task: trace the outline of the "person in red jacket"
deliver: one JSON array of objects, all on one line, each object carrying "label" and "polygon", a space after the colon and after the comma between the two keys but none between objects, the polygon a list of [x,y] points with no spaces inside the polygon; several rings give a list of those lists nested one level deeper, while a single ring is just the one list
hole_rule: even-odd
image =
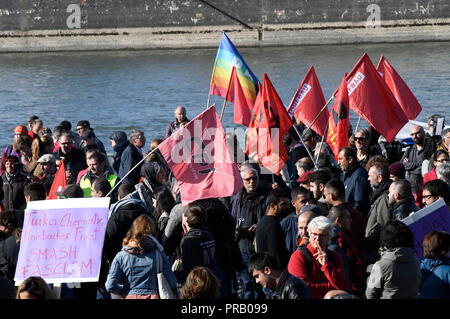
[{"label": "person in red jacket", "polygon": [[311,220],[308,226],[308,231],[310,240],[307,246],[300,246],[291,256],[288,266],[288,272],[304,280],[309,288],[314,299],[322,299],[328,291],[337,289],[347,291],[351,289],[351,284],[345,272],[343,261],[339,253],[328,250],[328,244],[334,234],[334,225],[328,217],[320,216]]}]

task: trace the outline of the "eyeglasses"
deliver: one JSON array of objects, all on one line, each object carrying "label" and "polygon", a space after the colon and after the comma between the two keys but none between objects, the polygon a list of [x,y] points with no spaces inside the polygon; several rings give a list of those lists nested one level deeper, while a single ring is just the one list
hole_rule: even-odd
[{"label": "eyeglasses", "polygon": [[41,137],[42,136],[46,134],[51,133],[51,130],[50,129],[46,129],[40,132]]},{"label": "eyeglasses", "polygon": [[243,179],[244,181],[248,182],[252,180],[255,181],[259,180],[258,179],[257,177],[251,177]]},{"label": "eyeglasses", "polygon": [[367,139],[364,137],[354,137],[354,140],[357,141],[363,141]]},{"label": "eyeglasses", "polygon": [[327,233],[321,234],[310,232],[309,235],[311,237],[315,237],[324,238],[329,236],[329,234]]}]

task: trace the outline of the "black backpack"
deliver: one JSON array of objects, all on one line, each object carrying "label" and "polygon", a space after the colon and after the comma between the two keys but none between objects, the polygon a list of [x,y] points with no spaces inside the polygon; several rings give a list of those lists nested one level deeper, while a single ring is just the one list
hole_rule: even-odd
[{"label": "black backpack", "polygon": [[[305,258],[308,274],[309,277],[311,273],[313,266],[313,256],[305,244],[304,246],[304,244],[300,246],[299,245],[297,249],[301,251],[301,252]],[[333,256],[329,250],[327,252],[327,257],[330,262],[333,262]]]}]

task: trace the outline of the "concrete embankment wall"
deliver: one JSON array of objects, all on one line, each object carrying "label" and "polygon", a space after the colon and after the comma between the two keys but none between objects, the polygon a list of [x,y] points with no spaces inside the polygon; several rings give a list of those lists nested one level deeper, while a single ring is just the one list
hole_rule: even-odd
[{"label": "concrete embankment wall", "polygon": [[283,0],[279,1],[259,0],[235,0],[229,1],[207,0],[178,0],[168,1],[146,0],[133,1],[129,0],[43,0],[2,0],[0,4],[0,52],[54,51],[63,50],[94,50],[217,47],[222,31],[226,31],[228,35],[236,45],[243,46],[293,45],[386,42],[431,41],[450,41],[450,2],[446,0],[329,0]]}]

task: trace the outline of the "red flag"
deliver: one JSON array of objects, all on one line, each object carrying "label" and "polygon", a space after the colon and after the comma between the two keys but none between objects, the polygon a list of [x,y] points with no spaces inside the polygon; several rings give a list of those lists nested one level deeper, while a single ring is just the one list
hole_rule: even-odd
[{"label": "red flag", "polygon": [[51,187],[47,197],[47,199],[58,199],[58,197],[55,193],[63,190],[67,184],[66,174],[65,165],[63,160],[61,160],[59,167],[55,175],[54,180]]},{"label": "red flag", "polygon": [[247,132],[246,143],[246,149],[245,153],[251,158],[256,160],[257,158],[258,129],[261,118],[261,110],[260,105],[261,107],[262,93],[262,85],[258,81],[258,92],[256,97],[254,107],[253,105],[252,115]]},{"label": "red flag", "polygon": [[229,83],[226,96],[225,98],[226,100],[234,103],[234,123],[240,124],[248,127],[250,123],[251,117],[251,109],[253,105],[249,106],[241,85],[239,78],[237,75],[236,68],[233,66]]},{"label": "red flag", "polygon": [[357,113],[386,138],[389,143],[393,141],[400,129],[409,121],[392,93],[376,70],[373,64],[366,53],[365,53],[347,76],[347,85],[349,100],[349,107]]},{"label": "red flag", "polygon": [[288,131],[292,127],[293,123],[283,103],[266,74],[264,74],[264,82],[262,90],[261,98],[257,104],[255,103],[253,114],[253,120],[250,126],[253,130],[257,127],[257,149],[258,159],[262,165],[274,174],[279,174],[287,159],[287,155],[282,138]]},{"label": "red flag", "polygon": [[192,120],[183,128],[178,130],[165,140],[158,146],[161,153],[169,165],[175,177],[179,184],[181,195],[182,205],[184,206],[196,200],[207,198],[227,197],[233,195],[243,187],[243,182],[238,167],[234,161],[233,154],[230,153],[226,143],[226,136],[215,108],[214,104]]},{"label": "red flag", "polygon": [[403,111],[409,120],[414,120],[419,114],[422,110],[422,108],[418,101],[407,85],[404,81],[388,61],[381,55],[377,68],[377,70],[397,100]]},{"label": "red flag", "polygon": [[349,118],[349,99],[347,87],[346,77],[344,76],[342,80],[335,100],[332,107],[328,122],[329,124],[326,140],[330,146],[332,150],[336,160],[337,160],[340,149],[349,145],[348,140]]},{"label": "red flag", "polygon": [[[309,127],[326,103],[322,90],[313,66],[311,66],[301,83],[294,96],[291,103],[288,108],[288,113],[293,115]],[[322,136],[324,135],[329,115],[327,107],[324,110],[315,122],[311,127],[316,132]]]}]

